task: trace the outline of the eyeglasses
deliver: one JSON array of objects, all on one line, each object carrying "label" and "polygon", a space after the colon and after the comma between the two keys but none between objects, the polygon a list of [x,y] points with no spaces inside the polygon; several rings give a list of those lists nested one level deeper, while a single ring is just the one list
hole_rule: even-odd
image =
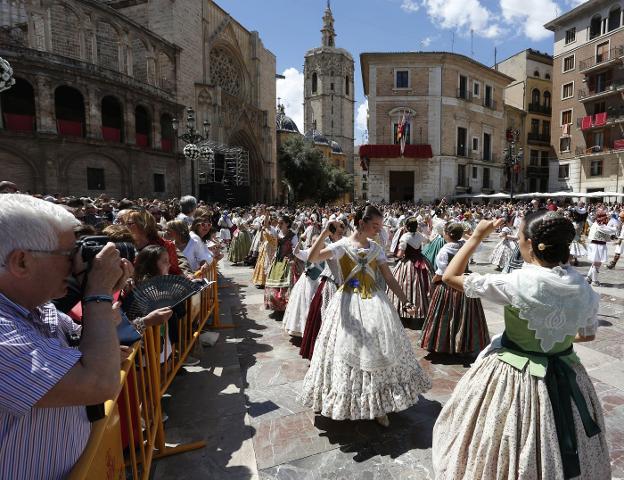
[{"label": "eyeglasses", "polygon": [[71,249],[67,250],[50,250],[52,251],[45,250],[41,250],[29,249],[25,251],[29,251],[27,252],[51,256],[64,256],[68,258],[73,258],[77,252],[79,247],[76,246]]}]

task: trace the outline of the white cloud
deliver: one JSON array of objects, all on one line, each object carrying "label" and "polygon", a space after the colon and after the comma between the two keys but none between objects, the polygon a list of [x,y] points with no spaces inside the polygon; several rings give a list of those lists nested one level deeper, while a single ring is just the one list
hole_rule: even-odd
[{"label": "white cloud", "polygon": [[408,13],[412,13],[418,11],[420,7],[416,1],[414,0],[403,0],[400,8],[404,11]]},{"label": "white cloud", "polygon": [[432,37],[426,37],[420,42],[422,47],[426,48],[429,47],[433,39]]},{"label": "white cloud", "polygon": [[449,29],[456,29],[463,30],[465,34],[470,30],[481,37],[490,38],[500,37],[503,32],[502,27],[496,22],[495,15],[489,10],[481,4],[479,0],[424,0],[423,4],[425,7],[430,18],[434,24],[442,28]]},{"label": "white cloud", "polygon": [[543,27],[544,24],[557,17],[559,12],[557,4],[551,0],[523,0],[522,4],[516,0],[500,0],[500,6],[503,19],[508,25],[513,26],[520,27],[526,37],[532,40],[537,41],[545,39],[553,34]]},{"label": "white cloud", "polygon": [[304,75],[295,68],[291,67],[284,70],[283,75],[286,79],[278,79],[276,83],[276,91],[281,103],[285,106],[286,115],[293,119],[302,134],[303,132],[304,122],[303,122],[304,80]]},{"label": "white cloud", "polygon": [[589,0],[567,0],[567,4],[571,6],[572,7],[576,7],[583,3],[584,3]]},{"label": "white cloud", "polygon": [[356,129],[361,131],[365,131],[368,127],[367,123],[368,113],[368,102],[367,98],[364,102],[359,105],[357,109],[356,120]]}]

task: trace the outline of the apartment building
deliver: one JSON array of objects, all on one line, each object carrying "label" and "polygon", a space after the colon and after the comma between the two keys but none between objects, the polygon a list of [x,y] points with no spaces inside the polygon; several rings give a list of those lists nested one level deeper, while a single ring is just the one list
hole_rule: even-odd
[{"label": "apartment building", "polygon": [[495,65],[495,69],[514,78],[514,81],[505,88],[504,97],[506,106],[514,107],[525,112],[522,128],[510,124],[509,128],[523,132],[516,143],[516,150],[522,148],[523,154],[516,166],[514,190],[530,192],[541,191],[548,191],[551,158],[557,160],[551,147],[552,80],[553,56],[531,49],[525,49]]},{"label": "apartment building", "polygon": [[556,181],[551,181],[551,188],[585,192],[604,191],[624,191],[622,179],[622,157],[624,153],[624,54],[624,19],[621,3],[604,0],[594,0],[581,5],[548,23],[545,27],[554,32],[553,97],[553,117],[555,124],[551,142],[558,158],[558,175]]},{"label": "apartment building", "polygon": [[[355,172],[363,177],[356,182],[358,198],[374,201],[430,201],[439,197],[499,191],[505,186],[506,178],[502,152],[506,145],[503,100],[504,88],[514,79],[465,56],[446,52],[395,52],[391,53],[362,53],[360,59],[365,94],[368,99],[368,127],[369,143],[359,148],[359,167]],[[406,146],[402,155],[397,132],[404,121]]]}]

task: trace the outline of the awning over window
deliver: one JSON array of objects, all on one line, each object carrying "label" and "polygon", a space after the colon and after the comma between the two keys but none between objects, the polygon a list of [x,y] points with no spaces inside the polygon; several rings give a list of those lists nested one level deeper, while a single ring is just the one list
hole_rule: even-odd
[{"label": "awning over window", "polygon": [[[397,158],[401,156],[400,145],[373,145],[370,144],[366,145],[360,145],[359,154],[360,157],[375,158]],[[409,158],[433,158],[431,145],[427,144],[418,144],[416,145],[406,145],[403,156]]]}]

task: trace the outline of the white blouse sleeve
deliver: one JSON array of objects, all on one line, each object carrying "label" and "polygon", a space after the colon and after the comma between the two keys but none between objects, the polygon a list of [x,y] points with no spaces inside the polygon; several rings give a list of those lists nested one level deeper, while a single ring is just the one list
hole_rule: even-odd
[{"label": "white blouse sleeve", "polygon": [[305,262],[309,261],[308,260],[311,249],[310,247],[309,249],[301,250],[294,254],[296,257]]},{"label": "white blouse sleeve", "polygon": [[405,233],[400,237],[399,242],[399,247],[398,245],[399,250],[401,250],[405,251],[407,248],[407,243],[410,237],[410,235],[409,233]]},{"label": "white blouse sleeve", "polygon": [[510,274],[484,274],[472,273],[464,279],[464,294],[470,298],[485,298],[498,304],[505,305],[511,304],[512,300],[512,294],[509,282]]},{"label": "white blouse sleeve", "polygon": [[444,250],[446,249],[442,249],[438,254],[436,257],[436,264],[437,268],[435,272],[436,275],[443,275],[447,267],[449,262],[448,259],[448,253]]},{"label": "white blouse sleeve", "polygon": [[381,247],[378,255],[376,259],[378,264],[385,264],[388,262],[387,257],[383,249]]},{"label": "white blouse sleeve", "polygon": [[292,237],[291,242],[292,248],[294,249],[297,245],[299,241],[298,236],[296,234]]},{"label": "white blouse sleeve", "polygon": [[336,242],[328,244],[325,248],[331,250],[332,254],[332,258],[338,260],[344,255],[344,248],[341,241]]}]

